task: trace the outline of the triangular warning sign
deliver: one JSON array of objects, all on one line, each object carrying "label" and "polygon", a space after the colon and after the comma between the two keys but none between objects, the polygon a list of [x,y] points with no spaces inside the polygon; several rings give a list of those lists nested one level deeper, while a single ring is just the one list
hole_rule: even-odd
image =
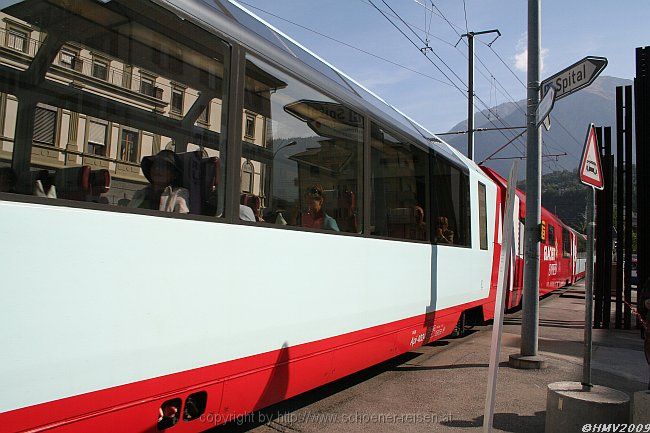
[{"label": "triangular warning sign", "polygon": [[604,186],[599,148],[594,123],[589,126],[581,160],[579,174],[581,182],[597,189],[602,190]]}]

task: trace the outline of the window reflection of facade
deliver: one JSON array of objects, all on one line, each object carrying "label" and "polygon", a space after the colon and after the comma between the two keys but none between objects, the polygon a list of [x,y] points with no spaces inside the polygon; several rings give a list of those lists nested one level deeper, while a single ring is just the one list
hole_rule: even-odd
[{"label": "window reflection of facade", "polygon": [[[317,212],[317,228],[336,227],[342,231],[357,233],[361,231],[361,202],[363,130],[363,118],[352,110],[332,100],[325,95],[259,60],[249,57],[246,69],[246,84],[244,100],[244,139],[242,153],[256,165],[255,173],[265,173],[259,184],[255,182],[254,196],[265,192],[261,212],[265,221],[273,223],[309,227],[306,216],[309,212],[308,192],[316,186],[322,189],[317,198],[322,207]],[[258,125],[260,117],[264,119],[265,125]],[[255,117],[249,113],[259,113]],[[266,132],[264,138],[260,131]],[[255,139],[251,144],[249,137]]]},{"label": "window reflection of facade", "polygon": [[[21,87],[16,88],[16,95],[0,93],[0,167],[12,167],[20,181],[15,189],[30,195],[35,176],[41,176],[45,181],[61,182],[66,179],[66,188],[71,188],[69,176],[76,172],[72,167],[87,167],[81,187],[90,195],[92,188],[91,179],[99,184],[106,177],[102,201],[114,205],[127,205],[134,193],[149,184],[140,165],[142,158],[156,154],[170,142],[176,143],[175,151],[197,172],[188,177],[198,179],[208,175],[211,187],[198,185],[187,188],[209,197],[194,200],[195,213],[202,213],[208,201],[213,201],[214,213],[222,213],[224,182],[220,179],[223,162],[219,160],[219,149],[224,143],[220,133],[224,113],[221,104],[223,87],[223,58],[228,49],[212,36],[210,46],[197,45],[183,46],[164,35],[135,22],[130,23],[127,31],[134,32],[131,39],[120,36],[115,30],[94,24],[92,14],[83,17],[61,10],[62,21],[56,24],[43,20],[39,28],[23,20],[21,14],[31,19],[28,9],[16,7],[12,16],[0,12],[0,34],[4,40],[4,47],[0,49],[0,66],[7,66],[18,72],[27,70],[40,48],[55,49],[44,83],[34,92],[37,102],[53,90],[70,96],[63,99],[49,98],[48,103],[61,100],[61,106],[49,105],[39,102],[33,110],[33,124],[30,143],[16,143]],[[165,119],[181,121],[202,93],[209,95],[202,110],[196,112],[197,118],[185,130]],[[16,147],[29,149],[27,157],[18,167],[13,161]],[[96,33],[73,34],[83,19]],[[53,48],[46,44],[48,36],[58,36],[60,46]],[[59,198],[84,196],[63,191]],[[200,123],[201,133],[190,130],[195,123]],[[136,125],[134,113],[148,113],[143,120],[140,114]],[[43,16],[52,5],[43,2]],[[123,58],[128,51],[131,63]],[[159,62],[152,62],[156,51]],[[191,153],[199,149],[197,156]]]},{"label": "window reflection of facade", "polygon": [[[48,37],[63,28],[75,28],[79,15],[63,12],[65,24],[54,26],[45,19],[42,30],[15,16],[1,15],[0,31],[5,33],[5,46],[0,48],[0,63],[16,71],[26,71],[43,46],[53,60],[37,92],[30,143],[22,142],[16,132],[22,88],[0,95],[0,167],[15,167],[22,178],[16,189],[25,194],[31,194],[30,182],[37,176],[54,183],[83,170],[84,195],[63,190],[59,198],[82,197],[112,205],[129,206],[134,196],[152,183],[140,163],[166,149],[178,155],[173,166],[182,174],[176,181],[187,195],[188,212],[219,217],[224,216],[226,168],[222,157],[226,138],[220,131],[228,115],[222,106],[225,76],[223,60],[230,54],[227,44],[218,44],[214,35],[205,35],[206,45],[189,40],[190,47],[171,39],[161,31],[133,21],[118,31],[101,25],[93,27],[91,15],[85,16],[96,35],[58,35],[59,46],[53,48],[47,44]],[[421,141],[406,137],[374,118],[366,125],[366,117],[301,80],[251,55],[246,55],[243,98],[240,103],[241,136],[240,175],[231,179],[258,223],[283,225],[417,241],[430,241],[458,246],[471,246],[470,228],[469,175],[443,157],[435,156]],[[479,185],[480,248],[486,248],[487,238],[485,188]],[[368,161],[369,190],[364,191],[364,136],[370,137]],[[21,151],[18,159],[12,156],[16,147]],[[52,4],[44,1],[44,14]]]}]

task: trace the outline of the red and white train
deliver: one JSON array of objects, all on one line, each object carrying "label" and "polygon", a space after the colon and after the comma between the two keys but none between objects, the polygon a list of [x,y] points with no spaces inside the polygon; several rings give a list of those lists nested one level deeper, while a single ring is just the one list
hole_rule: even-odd
[{"label": "red and white train", "polygon": [[[456,325],[493,318],[506,184],[500,175],[471,161],[368,90],[231,0],[29,0],[2,2],[0,65],[0,256],[3,300],[0,304],[0,431],[115,432],[199,432],[336,380],[463,329]],[[583,237],[545,210],[546,239],[541,246],[540,295],[576,281],[585,273],[580,248]],[[524,195],[518,192],[515,226],[518,240],[506,307],[515,308],[521,303]]]}]

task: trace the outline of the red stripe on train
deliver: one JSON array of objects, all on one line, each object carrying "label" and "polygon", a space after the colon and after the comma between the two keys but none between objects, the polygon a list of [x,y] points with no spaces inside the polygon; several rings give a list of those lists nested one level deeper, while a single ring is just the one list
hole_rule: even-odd
[{"label": "red stripe on train", "polygon": [[0,414],[0,430],[7,431],[106,432],[122,431],[155,432],[158,410],[162,402],[174,398],[184,399],[194,392],[206,391],[208,395],[206,411],[202,418],[191,421],[181,421],[166,431],[179,433],[201,431],[346,376],[448,335],[454,328],[462,311],[491,302],[489,298],[462,305],[309,343],[285,347],[272,351],[239,359],[61,399],[14,410]]}]

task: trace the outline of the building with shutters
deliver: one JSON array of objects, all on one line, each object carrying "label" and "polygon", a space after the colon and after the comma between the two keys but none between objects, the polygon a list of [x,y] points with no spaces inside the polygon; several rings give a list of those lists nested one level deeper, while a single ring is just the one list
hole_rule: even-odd
[{"label": "building with shutters", "polygon": [[[177,149],[175,139],[135,127],[85,115],[55,106],[39,103],[35,111],[33,141],[31,151],[31,169],[55,170],[62,167],[88,165],[95,169],[108,169],[111,176],[110,192],[105,195],[110,204],[116,205],[127,200],[147,183],[139,165],[143,157],[156,154],[162,149],[171,149],[177,152],[200,150],[207,156],[219,156],[219,151],[201,143],[188,143],[186,149]],[[130,105],[139,109],[164,115],[181,120],[200,95],[199,91],[182,82],[182,63],[173,79],[127,64],[104,53],[75,43],[66,43],[58,52],[48,69],[47,79]],[[0,64],[21,70],[26,70],[45,39],[46,34],[23,21],[0,12]],[[11,166],[18,104],[16,96],[0,92],[0,167]],[[262,115],[247,110],[242,117],[242,140],[262,146],[265,142],[266,120]],[[259,163],[242,158],[242,192],[264,197],[263,173]],[[221,99],[213,98],[199,117],[195,125],[217,133],[221,130]],[[167,61],[166,53],[161,53],[160,62]]]}]

